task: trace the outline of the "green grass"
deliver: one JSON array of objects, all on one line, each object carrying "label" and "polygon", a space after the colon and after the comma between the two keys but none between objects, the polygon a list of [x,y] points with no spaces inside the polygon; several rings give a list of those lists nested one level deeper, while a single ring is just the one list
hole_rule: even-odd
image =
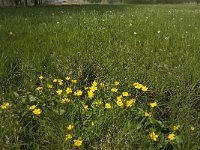
[{"label": "green grass", "polygon": [[[81,82],[90,82],[94,80],[109,82],[120,81],[125,89],[126,85],[137,81],[143,83],[153,90],[152,98],[157,100],[160,106],[160,115],[167,115],[167,120],[164,119],[167,125],[181,124],[183,129],[179,132],[183,140],[178,148],[174,145],[174,149],[200,149],[199,145],[200,133],[198,126],[200,117],[200,68],[200,34],[199,30],[200,18],[200,5],[137,5],[107,6],[97,5],[75,6],[71,6],[27,8],[0,8],[0,93],[1,91],[0,100],[4,101],[8,100],[12,103],[15,98],[12,93],[17,91],[21,95],[27,95],[28,91],[34,91],[37,85],[37,79],[40,74],[49,78],[62,78],[66,75],[70,74]],[[0,115],[0,124],[5,125],[11,121],[7,128],[0,128],[0,145],[3,145],[3,149],[66,149],[66,143],[62,141],[65,135],[63,128],[66,124],[66,116],[61,117],[51,112],[48,114],[50,119],[45,118],[36,120],[40,122],[39,131],[33,137],[33,133],[29,133],[26,128],[31,129],[35,120],[30,116],[26,118],[22,116],[13,119],[12,113],[5,115],[3,110]],[[82,149],[159,149],[158,147],[153,148],[154,144],[150,142],[150,147],[148,141],[149,135],[135,129],[138,124],[134,121],[128,124],[128,116],[123,123],[120,114],[114,119],[110,119],[110,115],[98,118],[102,124],[95,132],[93,141],[85,140],[87,144],[83,145]],[[190,134],[187,128],[191,125],[194,125],[196,129],[194,134]],[[17,129],[16,125],[22,121],[22,129]],[[48,136],[47,140],[42,135]],[[14,35],[9,35],[10,31]],[[111,116],[118,112],[113,112]],[[87,133],[91,135],[94,133]]]}]

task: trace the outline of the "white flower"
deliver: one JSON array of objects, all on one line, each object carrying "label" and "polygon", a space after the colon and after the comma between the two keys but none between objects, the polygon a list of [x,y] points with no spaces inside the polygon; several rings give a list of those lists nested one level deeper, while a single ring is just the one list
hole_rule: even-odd
[{"label": "white flower", "polygon": [[135,35],[138,33],[134,32],[134,36]]},{"label": "white flower", "polygon": [[157,33],[160,34],[160,30],[158,30]]}]

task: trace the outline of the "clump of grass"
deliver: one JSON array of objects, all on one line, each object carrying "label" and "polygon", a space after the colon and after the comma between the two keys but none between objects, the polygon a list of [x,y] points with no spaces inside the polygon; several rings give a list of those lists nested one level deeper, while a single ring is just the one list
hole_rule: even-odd
[{"label": "clump of grass", "polygon": [[[50,148],[64,148],[71,149],[74,147],[79,147],[82,149],[97,149],[101,148],[116,149],[121,149],[130,148],[132,144],[139,148],[149,147],[155,149],[159,148],[164,149],[167,147],[176,148],[183,148],[183,143],[184,133],[186,132],[187,136],[194,137],[197,130],[197,126],[193,124],[187,125],[176,122],[172,124],[169,118],[164,118],[159,115],[165,111],[159,101],[154,98],[154,91],[147,86],[137,82],[129,84],[117,81],[113,83],[101,82],[94,81],[87,84],[82,80],[77,80],[73,75],[68,75],[63,78],[49,78],[46,76],[40,75],[38,78],[39,86],[32,86],[33,90],[24,92],[19,94],[15,92],[13,96],[14,101],[8,101],[3,98],[0,111],[1,115],[1,120],[5,119],[1,126],[2,131],[4,131],[5,123],[9,120],[13,120],[15,135],[15,140],[11,135],[9,136],[4,132],[1,132],[2,137],[6,136],[9,142],[4,145],[4,149],[12,147],[25,149]],[[127,136],[132,139],[138,138],[134,141],[127,139],[123,139]],[[142,140],[143,144],[137,144]],[[126,143],[125,147],[121,142]],[[168,112],[171,116],[171,112]]]}]

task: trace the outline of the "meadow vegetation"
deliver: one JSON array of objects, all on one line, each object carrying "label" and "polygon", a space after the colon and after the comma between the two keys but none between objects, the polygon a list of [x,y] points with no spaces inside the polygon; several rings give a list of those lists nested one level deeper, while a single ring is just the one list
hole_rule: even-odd
[{"label": "meadow vegetation", "polygon": [[23,8],[0,8],[0,118],[0,143],[1,149],[88,149],[120,149],[129,149],[133,150],[148,149],[155,149],[170,150],[174,149],[189,150],[199,150],[200,136],[199,122],[200,116],[200,41],[200,19],[200,5],[133,5],[109,6],[95,5],[71,6]]}]

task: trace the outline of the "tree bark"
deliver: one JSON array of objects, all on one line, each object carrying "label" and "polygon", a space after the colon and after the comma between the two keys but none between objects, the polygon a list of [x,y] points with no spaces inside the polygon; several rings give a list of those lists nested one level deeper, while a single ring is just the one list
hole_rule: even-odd
[{"label": "tree bark", "polygon": [[28,4],[27,0],[24,0],[25,6],[28,6]]},{"label": "tree bark", "polygon": [[34,6],[37,6],[38,4],[38,0],[34,0]]},{"label": "tree bark", "polygon": [[4,0],[1,0],[2,6],[4,6]]}]

